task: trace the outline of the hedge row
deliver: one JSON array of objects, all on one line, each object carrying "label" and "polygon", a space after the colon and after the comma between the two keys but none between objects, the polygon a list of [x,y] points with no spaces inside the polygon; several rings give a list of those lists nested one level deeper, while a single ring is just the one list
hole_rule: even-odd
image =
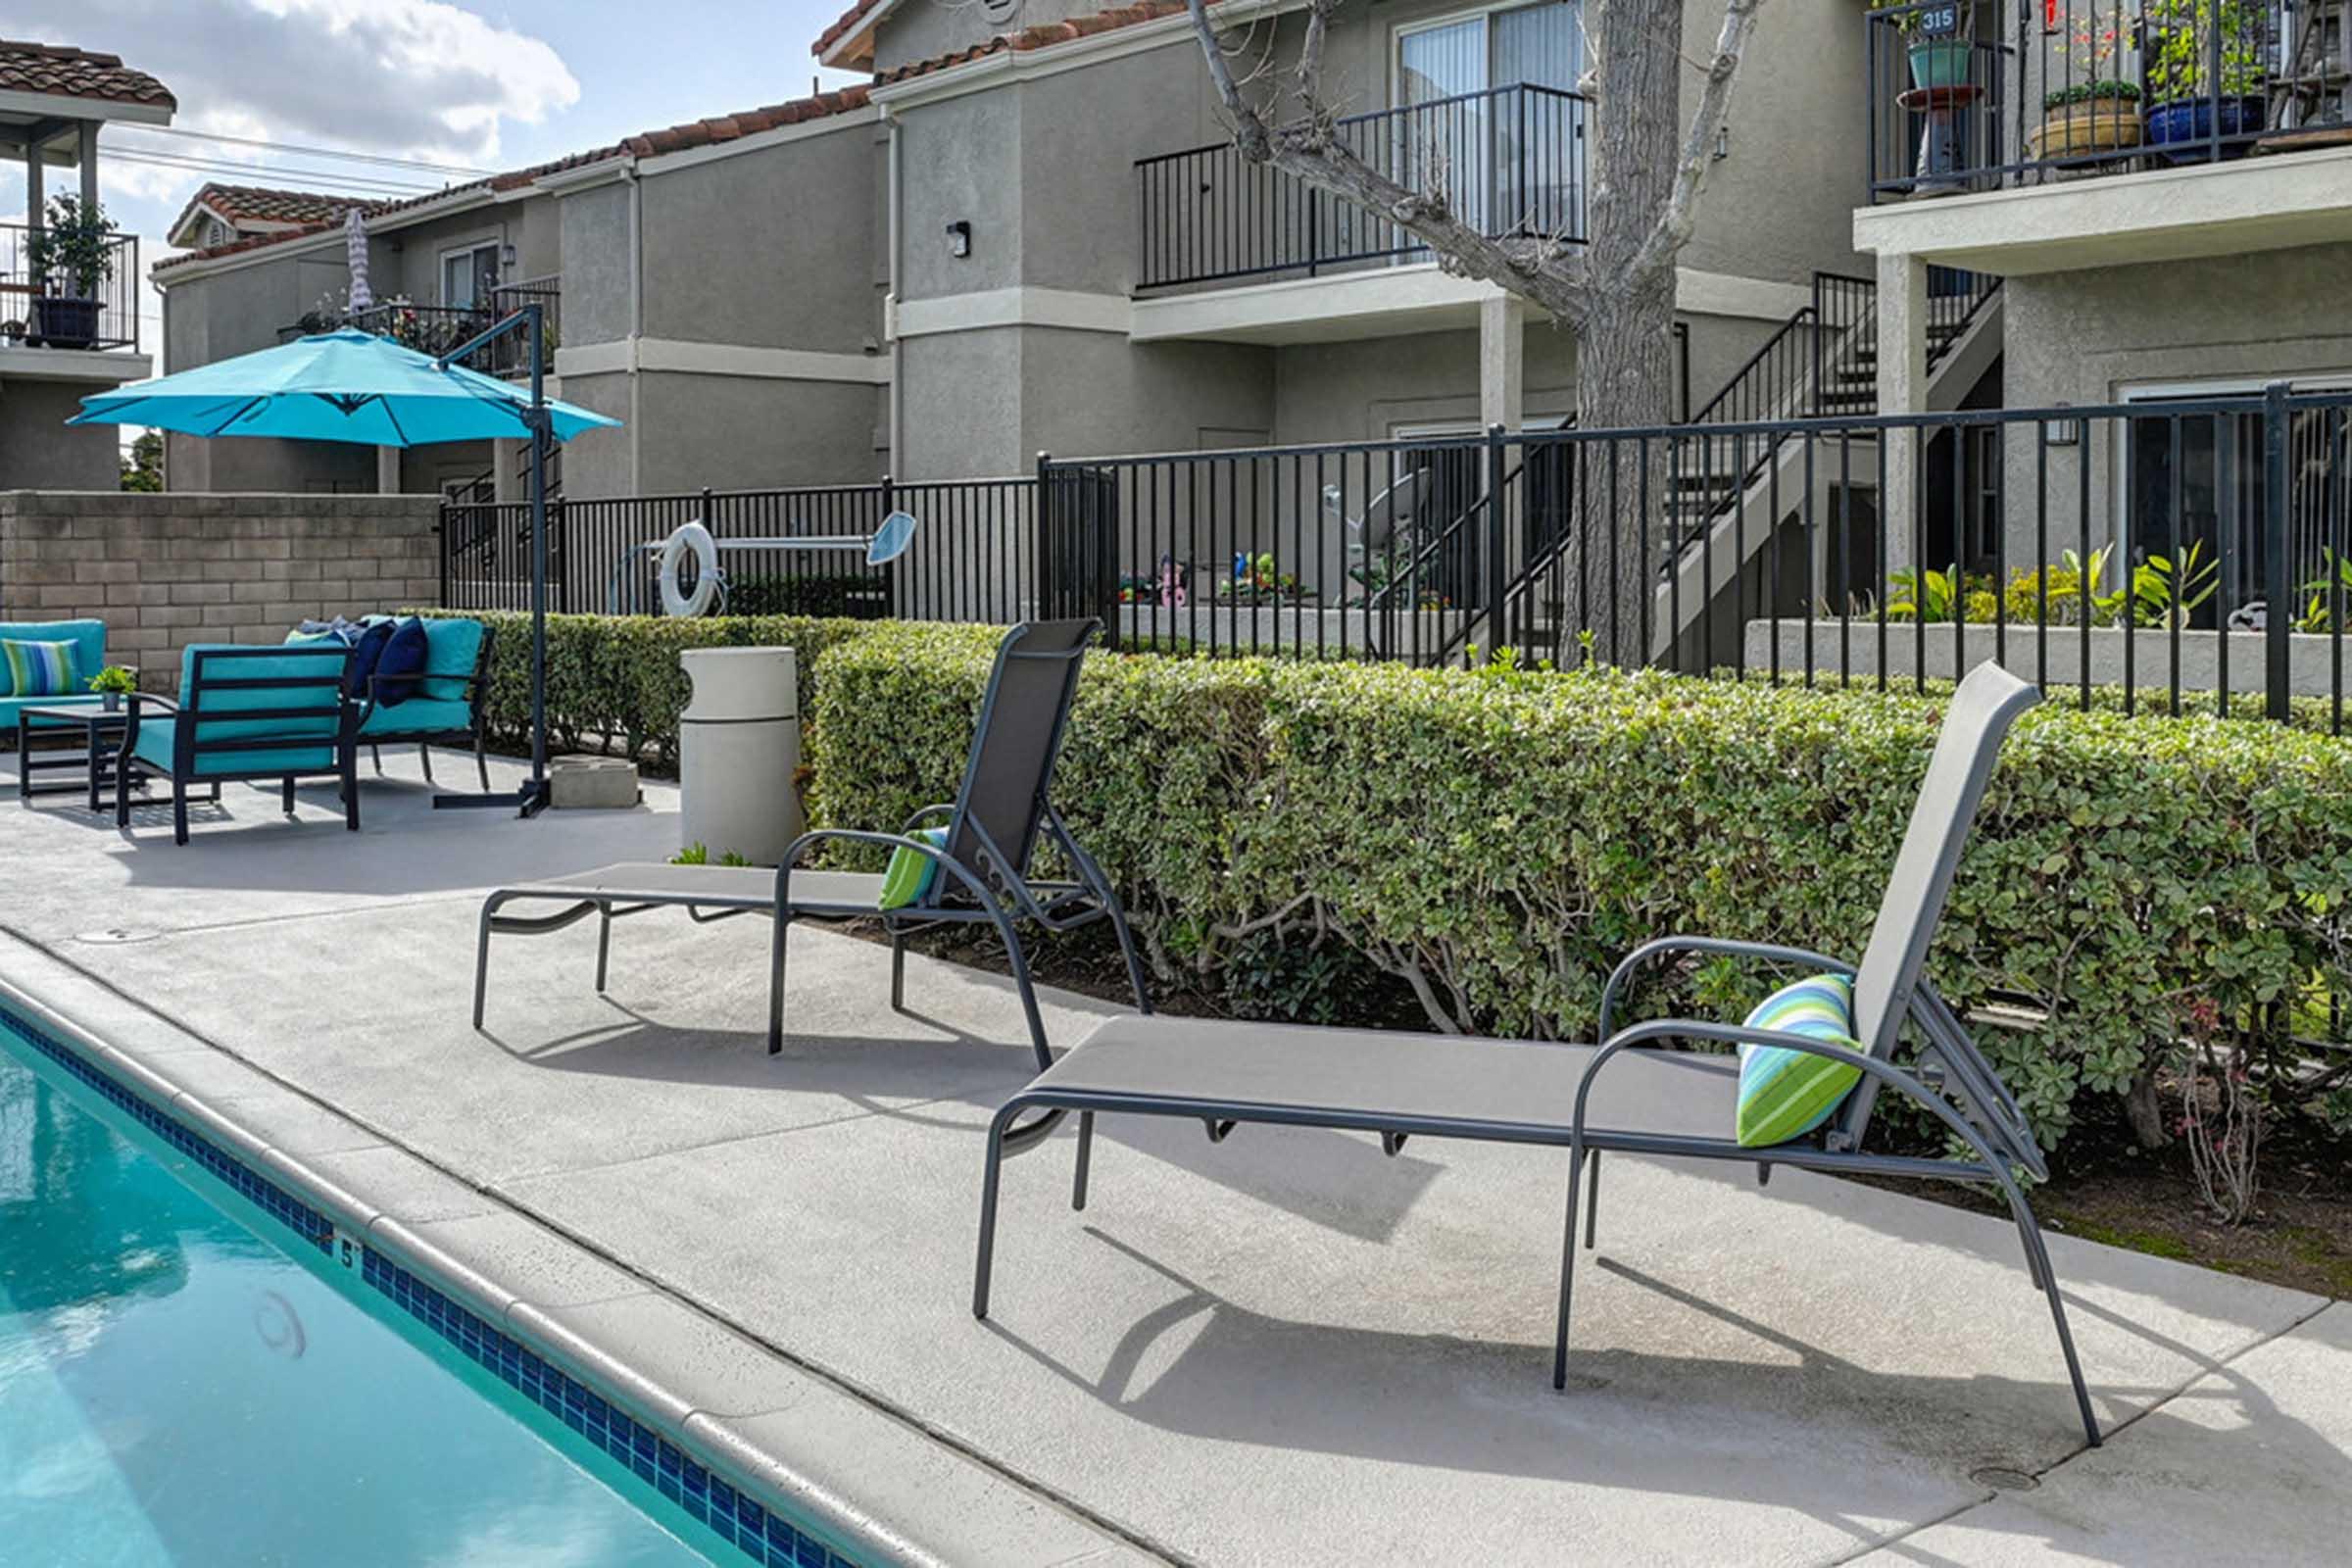
[{"label": "hedge row", "polygon": [[[816,661],[827,649],[872,630],[878,622],[837,617],[771,615],[685,617],[557,614],[548,616],[548,703],[554,742],[566,751],[594,745],[643,759],[660,770],[675,770],[680,714],[691,698],[691,686],[678,664],[681,651],[705,647],[790,646],[797,650],[801,711],[810,711]],[[519,612],[425,611],[420,614],[480,619],[495,629],[487,716],[494,736],[517,744],[528,733],[530,616]]]},{"label": "hedge row", "polygon": [[[1098,655],[1089,662],[1056,794],[1078,832],[1119,879],[1163,974],[1183,964],[1212,985],[1238,975],[1266,934],[1332,942],[1409,985],[1441,1026],[1529,1037],[1590,1037],[1602,982],[1616,956],[1654,934],[1692,929],[1859,955],[1941,714],[1937,701],[1639,674],[1547,674]],[[1939,931],[1931,974],[1956,1004],[2024,998],[2048,1010],[2046,1027],[1980,1032],[2050,1147],[2097,1097],[2146,1084],[2195,1007],[2283,1033],[2319,995],[2352,996],[2341,906],[2352,889],[2352,746],[2260,721],[2086,714],[2053,703],[2025,716],[2009,741]],[[823,823],[890,828],[916,807],[953,796],[998,632],[884,623],[841,639],[814,664],[812,815]],[[1723,962],[1667,973],[1643,1007],[1736,1009],[1762,994],[1764,978]]]}]

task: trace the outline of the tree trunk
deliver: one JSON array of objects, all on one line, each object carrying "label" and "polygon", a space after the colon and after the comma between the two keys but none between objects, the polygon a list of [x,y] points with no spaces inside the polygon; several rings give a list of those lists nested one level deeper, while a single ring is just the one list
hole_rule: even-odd
[{"label": "tree trunk", "polygon": [[[1646,632],[1667,514],[1670,440],[1657,437],[1644,442],[1581,443],[1578,466],[1589,529],[1572,536],[1566,581],[1590,585],[1591,631],[1594,657],[1628,668],[1649,662]],[[1580,430],[1667,426],[1672,420],[1670,362],[1674,306],[1671,273],[1639,289],[1595,301],[1578,334],[1577,382]]]}]

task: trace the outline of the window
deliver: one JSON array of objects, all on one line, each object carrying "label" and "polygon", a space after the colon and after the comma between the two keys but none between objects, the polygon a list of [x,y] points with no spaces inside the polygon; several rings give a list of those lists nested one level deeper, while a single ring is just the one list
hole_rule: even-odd
[{"label": "window", "polygon": [[441,253],[441,304],[458,309],[470,309],[487,306],[499,282],[499,247],[493,242]]},{"label": "window", "polygon": [[1399,116],[1399,176],[1419,189],[1445,188],[1459,215],[1488,233],[1580,231],[1584,159],[1582,105],[1569,97],[1585,68],[1581,6],[1576,0],[1548,0],[1540,4],[1495,7],[1397,28],[1394,103],[1400,109],[1420,111]]},{"label": "window", "polygon": [[[2266,518],[2269,482],[2259,415],[2167,414],[2164,405],[2260,393],[2262,380],[2216,381],[2126,390],[2121,401],[2151,408],[2148,416],[2130,419],[2121,453],[2123,558],[2135,566],[2155,555],[2176,563],[2191,547],[2215,570],[2216,594],[2194,613],[2191,624],[2211,628],[2227,611],[2266,600],[2269,558]],[[2288,420],[2287,580],[2297,588],[2320,577],[2347,529],[2347,450],[2342,413],[2323,410],[2298,412]],[[2291,384],[2297,392],[2352,390],[2352,375],[2298,378]]]}]

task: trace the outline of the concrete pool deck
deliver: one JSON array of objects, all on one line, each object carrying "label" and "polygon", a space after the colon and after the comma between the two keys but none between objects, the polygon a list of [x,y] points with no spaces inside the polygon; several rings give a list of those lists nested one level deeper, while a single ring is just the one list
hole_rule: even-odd
[{"label": "concrete pool deck", "polygon": [[[474,922],[483,887],[673,850],[671,800],[621,813],[431,813],[409,758],[364,789],[365,832],[344,834],[318,789],[288,824],[270,793],[233,785],[178,850],[150,808],[126,839],[65,797],[0,812],[0,977],[344,1195],[386,1244],[464,1270],[467,1289],[882,1555],[954,1562],[1348,1563],[1444,1560],[1838,1563],[2339,1561],[2352,1521],[2352,1305],[2051,1235],[2107,1446],[2084,1449],[2048,1322],[2006,1225],[1976,1214],[1785,1168],[1761,1191],[1737,1168],[1618,1161],[1580,1299],[1569,1392],[1547,1380],[1563,1165],[1557,1152],[1417,1141],[1393,1161],[1368,1137],[1246,1127],[1217,1147],[1189,1125],[1105,1118],[1088,1211],[1069,1211],[1070,1135],[1007,1163],[993,1321],[967,1311],[984,1124],[1028,1063],[1010,986],[995,976],[913,958],[906,1017],[888,1010],[886,951],[819,928],[796,928],[784,1055],[761,1050],[766,923],[650,915],[615,927],[612,991],[595,995],[593,928],[497,947],[487,1033],[466,1023]],[[1108,1004],[1048,992],[1051,1036],[1073,1044]]]}]

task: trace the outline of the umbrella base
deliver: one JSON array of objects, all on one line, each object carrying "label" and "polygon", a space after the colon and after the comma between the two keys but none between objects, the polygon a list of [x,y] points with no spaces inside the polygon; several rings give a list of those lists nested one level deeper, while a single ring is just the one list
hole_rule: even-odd
[{"label": "umbrella base", "polygon": [[551,800],[548,781],[541,777],[527,781],[519,790],[482,794],[437,794],[431,799],[434,809],[515,808],[523,818],[534,817],[549,807]]}]

